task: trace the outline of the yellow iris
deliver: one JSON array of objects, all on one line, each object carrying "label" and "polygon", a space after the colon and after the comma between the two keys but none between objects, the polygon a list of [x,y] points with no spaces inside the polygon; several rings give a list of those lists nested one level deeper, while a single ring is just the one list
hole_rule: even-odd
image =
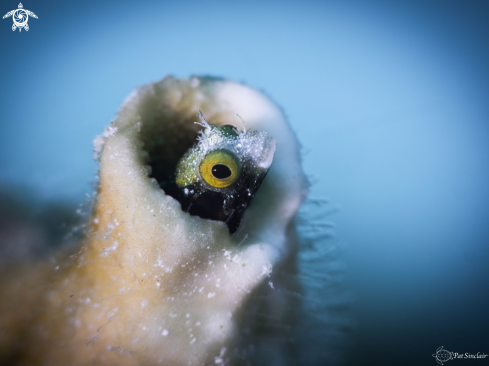
[{"label": "yellow iris", "polygon": [[240,172],[239,160],[230,152],[226,150],[216,150],[207,154],[201,163],[199,168],[202,178],[211,186],[215,188],[224,188],[229,186],[234,183],[239,176]]}]

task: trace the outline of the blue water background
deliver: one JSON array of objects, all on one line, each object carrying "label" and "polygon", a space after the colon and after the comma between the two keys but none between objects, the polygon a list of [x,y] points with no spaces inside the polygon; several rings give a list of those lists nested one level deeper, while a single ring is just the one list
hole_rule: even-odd
[{"label": "blue water background", "polygon": [[[355,329],[350,336],[354,345],[345,360],[348,364],[382,365],[387,364],[435,364],[431,355],[440,345],[453,352],[489,352],[489,212],[489,3],[485,1],[292,1],[120,1],[26,1],[23,7],[36,13],[40,19],[29,18],[30,31],[11,32],[12,18],[0,21],[0,184],[32,190],[44,198],[80,202],[91,189],[97,166],[92,159],[91,142],[114,117],[123,99],[136,87],[159,79],[169,73],[182,78],[198,73],[228,77],[265,91],[283,107],[304,148],[304,167],[313,182],[311,197],[326,197],[339,211],[328,219],[336,224],[336,240],[349,247],[344,256],[347,284],[351,291]],[[0,1],[2,14],[18,7],[16,1]]]}]

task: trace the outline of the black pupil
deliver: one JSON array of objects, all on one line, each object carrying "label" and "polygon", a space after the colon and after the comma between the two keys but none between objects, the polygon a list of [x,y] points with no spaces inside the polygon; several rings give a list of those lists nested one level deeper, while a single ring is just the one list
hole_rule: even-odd
[{"label": "black pupil", "polygon": [[212,173],[215,178],[220,179],[225,179],[231,176],[232,173],[230,169],[226,166],[222,164],[217,164],[212,167]]}]

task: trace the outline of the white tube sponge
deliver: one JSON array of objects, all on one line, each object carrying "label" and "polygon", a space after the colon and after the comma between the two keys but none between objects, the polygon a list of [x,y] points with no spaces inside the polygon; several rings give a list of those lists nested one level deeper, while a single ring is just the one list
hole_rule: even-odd
[{"label": "white tube sponge", "polygon": [[[279,108],[260,92],[228,80],[194,77],[182,80],[168,77],[161,81],[138,89],[125,101],[118,115],[104,135],[95,141],[96,154],[100,156],[100,184],[92,219],[92,228],[86,243],[76,258],[64,265],[53,278],[49,294],[43,297],[45,312],[36,319],[36,327],[43,332],[30,334],[30,339],[36,338],[37,345],[29,350],[27,359],[33,363],[40,360],[54,364],[78,364],[94,362],[103,364],[134,365],[138,364],[195,365],[222,362],[237,333],[236,312],[248,300],[250,292],[267,279],[274,267],[290,255],[295,239],[288,237],[294,217],[305,195],[306,181],[300,165],[299,145]],[[200,108],[210,124],[240,124],[236,112],[246,121],[246,129],[265,131],[277,141],[275,156],[269,172],[257,194],[245,213],[239,231],[231,237],[225,223],[202,219],[182,211],[179,202],[165,193],[152,176],[156,169],[174,164],[195,138],[198,127],[193,122],[198,120],[196,114]]]}]

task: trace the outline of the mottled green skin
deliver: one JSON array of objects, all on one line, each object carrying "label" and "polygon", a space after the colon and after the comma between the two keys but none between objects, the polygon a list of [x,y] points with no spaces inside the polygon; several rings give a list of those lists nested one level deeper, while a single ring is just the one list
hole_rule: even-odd
[{"label": "mottled green skin", "polygon": [[199,178],[198,171],[195,166],[194,161],[199,158],[200,153],[194,149],[190,148],[185,154],[179,162],[177,166],[176,175],[176,183],[178,187],[182,189],[186,187],[196,183]]}]

